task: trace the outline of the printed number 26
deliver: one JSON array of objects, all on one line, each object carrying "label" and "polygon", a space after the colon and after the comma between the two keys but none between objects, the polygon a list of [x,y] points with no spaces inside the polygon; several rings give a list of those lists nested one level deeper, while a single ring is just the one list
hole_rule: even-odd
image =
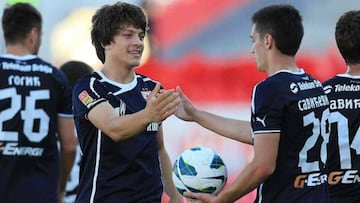
[{"label": "printed number 26", "polygon": [[[23,110],[21,110],[21,104],[22,100],[21,95],[18,95],[15,88],[9,88],[0,90],[0,100],[10,99],[10,107],[0,112],[0,141],[18,141],[19,137],[19,133],[16,131],[4,131],[3,127],[4,121],[9,121],[14,118],[20,110],[20,116],[24,123],[23,128],[23,132],[30,142],[39,142],[47,136],[49,127],[49,117],[43,109],[36,109],[36,101],[41,100],[45,100],[50,99],[49,90],[36,90],[30,91],[30,95],[25,97],[25,105]],[[39,121],[39,131],[34,133],[34,122],[37,118]]]}]

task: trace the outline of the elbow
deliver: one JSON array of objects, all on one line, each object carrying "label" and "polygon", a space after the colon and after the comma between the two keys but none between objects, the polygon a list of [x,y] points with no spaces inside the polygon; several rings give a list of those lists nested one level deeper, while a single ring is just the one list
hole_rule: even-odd
[{"label": "elbow", "polygon": [[75,154],[77,149],[76,139],[73,143],[69,143],[69,142],[65,144],[61,145],[61,151],[64,155],[64,153],[67,154]]},{"label": "elbow", "polygon": [[256,172],[259,177],[263,177],[263,180],[267,179],[270,176],[274,173],[275,169],[275,164],[271,164],[263,163],[265,164],[261,164],[256,167]]},{"label": "elbow", "polygon": [[105,132],[104,133],[115,142],[119,142],[124,140],[130,137],[130,135],[129,135],[123,130],[121,130],[117,128],[111,128],[111,127]]}]

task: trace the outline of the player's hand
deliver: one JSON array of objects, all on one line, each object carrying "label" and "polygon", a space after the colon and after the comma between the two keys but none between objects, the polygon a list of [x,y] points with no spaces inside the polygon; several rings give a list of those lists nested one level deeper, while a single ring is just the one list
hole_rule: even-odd
[{"label": "player's hand", "polygon": [[181,119],[185,121],[194,121],[193,116],[193,114],[196,110],[195,106],[191,103],[191,102],[182,91],[180,87],[178,85],[177,89],[176,89],[179,94],[181,100],[180,104],[179,104],[176,112],[175,113],[176,116]]},{"label": "player's hand", "polygon": [[151,92],[147,98],[147,104],[145,108],[147,110],[148,114],[152,119],[153,122],[161,122],[171,115],[175,113],[177,109],[177,107],[180,102],[179,94],[173,89],[165,90],[161,90],[160,92],[160,85],[158,82],[155,87]]},{"label": "player's hand", "polygon": [[183,203],[183,199],[181,195],[177,195],[176,197],[170,197],[169,202],[167,203]]},{"label": "player's hand", "polygon": [[212,195],[213,194],[204,193],[200,193],[184,192],[184,194],[183,194],[190,202],[199,203],[217,203],[216,200],[216,196]]}]

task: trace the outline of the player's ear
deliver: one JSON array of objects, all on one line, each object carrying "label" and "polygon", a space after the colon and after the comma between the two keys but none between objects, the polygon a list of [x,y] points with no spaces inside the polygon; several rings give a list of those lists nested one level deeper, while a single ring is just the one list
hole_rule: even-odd
[{"label": "player's ear", "polygon": [[30,31],[27,36],[27,38],[31,44],[34,44],[37,40],[39,36],[39,33],[38,28],[34,27],[30,30]]},{"label": "player's ear", "polygon": [[271,49],[271,46],[272,48],[274,42],[272,37],[273,36],[269,34],[265,34],[264,37],[264,42],[265,46],[267,49]]},{"label": "player's ear", "polygon": [[105,46],[102,42],[101,45],[105,50],[110,48],[111,44],[110,43],[106,45]]}]

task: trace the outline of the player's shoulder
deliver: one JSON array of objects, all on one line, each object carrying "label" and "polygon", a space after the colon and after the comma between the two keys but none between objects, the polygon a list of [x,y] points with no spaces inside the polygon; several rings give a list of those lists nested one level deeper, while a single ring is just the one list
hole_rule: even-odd
[{"label": "player's shoulder", "polygon": [[360,76],[351,75],[347,74],[339,74],[323,82],[323,85],[331,85],[343,83],[359,83],[360,79]]},{"label": "player's shoulder", "polygon": [[142,74],[136,73],[135,76],[137,79],[143,82],[156,83],[157,83],[157,81],[147,76]]},{"label": "player's shoulder", "polygon": [[151,89],[153,89],[158,82],[159,84],[159,82],[147,76],[142,74],[136,73],[135,76],[137,78],[138,82],[141,86],[146,86],[150,88]]},{"label": "player's shoulder", "polygon": [[94,73],[85,76],[78,79],[74,85],[74,89],[83,88],[81,87],[92,85],[95,83],[100,83],[101,78],[96,72],[92,72]]},{"label": "player's shoulder", "polygon": [[328,79],[323,82],[322,81],[323,86],[330,85],[332,85],[339,82],[341,79],[342,81],[341,77],[338,76],[340,75],[337,75],[333,76],[334,77]]}]

